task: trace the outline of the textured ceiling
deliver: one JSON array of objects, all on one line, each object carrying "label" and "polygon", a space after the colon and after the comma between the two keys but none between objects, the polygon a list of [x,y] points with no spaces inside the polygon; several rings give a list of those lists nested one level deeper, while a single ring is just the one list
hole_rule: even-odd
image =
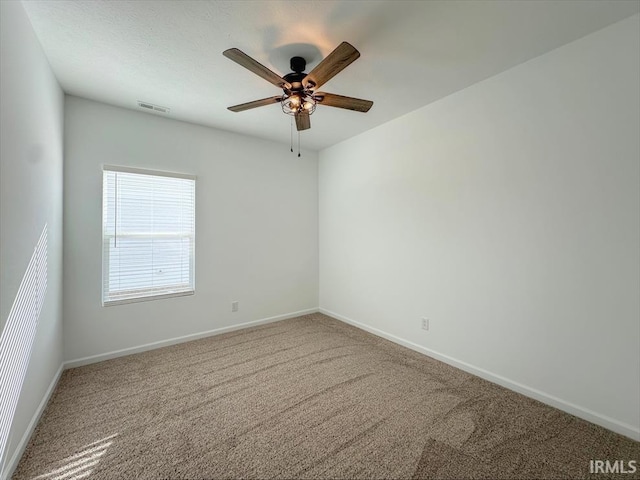
[{"label": "textured ceiling", "polygon": [[136,101],[140,100],[171,108],[168,117],[288,143],[290,119],[277,104],[239,113],[230,112],[225,107],[278,94],[277,88],[222,56],[222,51],[235,46],[281,75],[289,72],[289,57],[299,54],[308,60],[307,72],[342,41],[350,41],[362,54],[358,60],[323,86],[321,90],[375,101],[368,114],[321,106],[312,114],[312,129],[300,133],[304,148],[322,149],[427,104],[640,11],[638,1],[529,0],[363,1],[340,0],[278,1],[140,1],[75,1],[28,0],[22,1],[64,92],[140,111]]}]

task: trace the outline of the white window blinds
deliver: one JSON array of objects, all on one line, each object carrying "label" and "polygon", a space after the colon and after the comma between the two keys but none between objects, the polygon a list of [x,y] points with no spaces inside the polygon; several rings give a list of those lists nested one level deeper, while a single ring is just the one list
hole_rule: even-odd
[{"label": "white window blinds", "polygon": [[145,300],[165,296],[192,294],[194,290],[195,197],[195,177],[184,175],[117,167],[105,166],[103,174],[103,305]]}]

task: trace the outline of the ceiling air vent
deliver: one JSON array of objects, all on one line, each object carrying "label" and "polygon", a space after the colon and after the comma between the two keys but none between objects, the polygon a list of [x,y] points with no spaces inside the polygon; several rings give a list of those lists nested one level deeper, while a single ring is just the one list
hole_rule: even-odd
[{"label": "ceiling air vent", "polygon": [[155,111],[161,113],[168,114],[171,110],[167,107],[160,106],[156,105],[146,102],[138,101],[138,106],[142,108]]}]

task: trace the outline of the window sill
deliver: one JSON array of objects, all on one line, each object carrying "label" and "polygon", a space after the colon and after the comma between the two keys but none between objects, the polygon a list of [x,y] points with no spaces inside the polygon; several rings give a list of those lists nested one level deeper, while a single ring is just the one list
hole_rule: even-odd
[{"label": "window sill", "polygon": [[142,302],[157,300],[162,299],[193,295],[195,294],[195,290],[191,290],[189,291],[161,294],[145,296],[115,300],[103,300],[102,305],[104,307],[114,306],[119,305]]}]

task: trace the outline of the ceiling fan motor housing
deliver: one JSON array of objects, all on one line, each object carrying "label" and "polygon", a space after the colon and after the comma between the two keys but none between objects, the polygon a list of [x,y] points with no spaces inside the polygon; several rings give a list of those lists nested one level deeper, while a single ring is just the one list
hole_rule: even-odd
[{"label": "ceiling fan motor housing", "polygon": [[306,73],[304,73],[306,66],[306,61],[303,57],[295,56],[290,59],[290,67],[292,72],[288,74],[283,77],[291,86],[291,88],[288,92],[285,88],[284,91],[287,95],[291,92],[302,92],[304,88],[302,81],[306,77]]}]

